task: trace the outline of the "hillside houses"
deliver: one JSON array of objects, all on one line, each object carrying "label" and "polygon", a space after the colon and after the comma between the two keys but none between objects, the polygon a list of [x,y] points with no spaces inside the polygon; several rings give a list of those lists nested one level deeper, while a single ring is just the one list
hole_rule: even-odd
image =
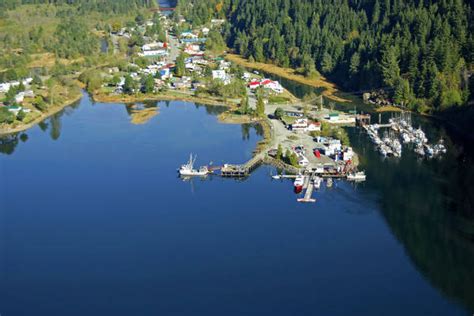
[{"label": "hillside houses", "polygon": [[320,122],[316,122],[310,121],[306,118],[298,118],[300,119],[296,119],[293,123],[288,126],[290,130],[294,131],[295,132],[306,132],[321,131],[321,124]]},{"label": "hillside houses", "polygon": [[142,46],[141,51],[138,55],[144,57],[164,57],[168,55],[167,44],[168,43],[155,42],[153,43],[146,44]]},{"label": "hillside houses", "polygon": [[254,90],[260,87],[267,89],[275,93],[279,94],[284,92],[284,89],[278,81],[274,81],[270,79],[264,78],[265,79],[257,80],[259,79],[254,79],[249,82],[248,87],[252,90]]},{"label": "hillside houses", "polygon": [[[15,87],[20,85],[20,81],[9,81],[11,82],[0,83],[0,93],[5,93],[9,91],[11,87]],[[27,78],[21,81],[21,83],[25,86],[29,85],[34,80],[31,78]]]}]

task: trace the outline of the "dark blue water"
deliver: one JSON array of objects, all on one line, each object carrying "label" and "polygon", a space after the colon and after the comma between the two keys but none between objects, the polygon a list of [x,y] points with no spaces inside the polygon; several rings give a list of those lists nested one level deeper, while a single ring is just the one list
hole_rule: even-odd
[{"label": "dark blue water", "polygon": [[177,0],[157,0],[158,3],[160,7],[168,8],[171,7],[176,7],[177,3]]},{"label": "dark blue water", "polygon": [[436,174],[443,162],[413,164],[413,156],[399,162],[382,161],[356,130],[350,131],[355,147],[363,153],[369,179],[366,184],[355,186],[342,182],[316,193],[317,204],[298,205],[290,182],[270,181],[271,168],[261,167],[245,181],[226,180],[216,177],[203,181],[184,182],[176,177],[176,167],[187,159],[190,152],[197,153],[199,163],[243,162],[251,156],[259,137],[259,129],[253,126],[219,124],[215,115],[223,110],[179,102],[146,104],[148,108],[159,107],[159,114],[143,125],[130,124],[130,108],[120,104],[92,104],[86,96],[80,103],[25,133],[2,140],[0,159],[0,315],[348,315],[469,315],[472,310],[473,245],[446,222],[451,218],[444,203],[455,194],[443,191]]}]

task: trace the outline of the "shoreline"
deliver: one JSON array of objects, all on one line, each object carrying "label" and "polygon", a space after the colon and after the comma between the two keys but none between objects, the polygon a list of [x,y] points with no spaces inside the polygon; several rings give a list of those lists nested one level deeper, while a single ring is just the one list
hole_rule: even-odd
[{"label": "shoreline", "polygon": [[91,96],[94,102],[105,103],[133,103],[151,101],[178,101],[191,102],[203,104],[211,106],[219,106],[232,108],[238,105],[234,102],[230,102],[222,99],[209,97],[200,97],[189,94],[176,95],[168,94],[152,94],[126,95],[110,95],[94,93]]},{"label": "shoreline", "polygon": [[335,84],[328,81],[324,76],[320,75],[318,79],[307,78],[299,74],[297,74],[295,70],[290,68],[283,68],[279,66],[271,64],[255,62],[251,62],[239,55],[233,54],[224,55],[226,59],[239,65],[248,68],[262,71],[273,74],[298,83],[310,86],[314,88],[324,88],[322,95],[336,102],[349,103],[352,101],[335,95],[335,93],[341,92]]},{"label": "shoreline", "polygon": [[40,116],[31,121],[31,122],[14,127],[0,130],[0,136],[6,136],[17,133],[22,132],[31,128],[32,128],[48,118],[58,113],[74,103],[82,99],[84,96],[81,91],[80,94],[65,101],[63,104],[54,106],[50,108],[45,112],[42,112]]}]

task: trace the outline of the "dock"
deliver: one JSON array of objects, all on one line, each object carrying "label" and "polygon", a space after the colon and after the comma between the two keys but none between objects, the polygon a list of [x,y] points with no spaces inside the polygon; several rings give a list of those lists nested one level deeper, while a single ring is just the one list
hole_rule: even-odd
[{"label": "dock", "polygon": [[263,162],[263,156],[261,155],[256,155],[251,159],[244,164],[240,165],[226,164],[221,168],[221,176],[224,177],[228,177],[241,178],[246,177]]},{"label": "dock", "polygon": [[298,202],[307,203],[315,203],[317,199],[313,199],[312,196],[314,189],[314,181],[313,181],[316,176],[316,174],[314,173],[308,176],[305,176],[305,183],[303,189],[307,189],[306,190],[304,197],[305,198],[301,198],[297,199]]}]

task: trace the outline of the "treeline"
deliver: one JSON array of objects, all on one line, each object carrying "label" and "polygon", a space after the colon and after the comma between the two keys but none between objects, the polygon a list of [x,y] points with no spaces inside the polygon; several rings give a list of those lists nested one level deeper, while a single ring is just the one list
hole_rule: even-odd
[{"label": "treeline", "polygon": [[[270,62],[286,67],[296,68],[308,76],[315,76],[320,72],[346,89],[364,90],[382,87],[387,89],[396,103],[421,111],[444,109],[451,106],[465,104],[469,97],[469,84],[470,68],[474,60],[474,15],[468,0],[434,0],[430,1],[416,0],[302,0],[298,1],[284,0],[231,0],[219,1],[196,0],[180,9],[195,23],[206,23],[213,17],[225,15],[231,24],[223,29],[229,46],[242,55],[260,62]],[[215,10],[216,6],[221,6],[219,11]],[[191,0],[182,0],[185,4]]]},{"label": "treeline", "polygon": [[40,4],[63,5],[69,5],[75,8],[78,13],[90,12],[95,11],[103,13],[108,13],[121,14],[130,12],[144,7],[149,8],[153,7],[157,5],[155,0],[2,0],[0,3],[0,10],[12,10],[23,4]]}]

